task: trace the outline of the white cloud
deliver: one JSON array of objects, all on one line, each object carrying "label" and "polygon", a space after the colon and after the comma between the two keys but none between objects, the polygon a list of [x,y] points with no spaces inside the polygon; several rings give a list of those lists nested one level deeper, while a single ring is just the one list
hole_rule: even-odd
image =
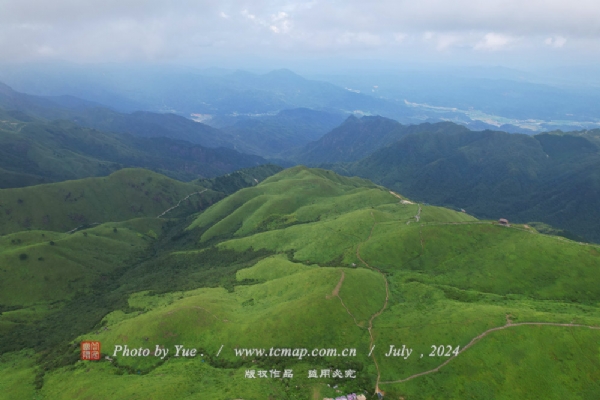
[{"label": "white cloud", "polygon": [[255,20],[256,18],[256,16],[255,15],[250,13],[247,9],[243,9],[241,13],[247,18],[251,20]]},{"label": "white cloud", "polygon": [[459,36],[452,34],[442,34],[437,37],[437,42],[436,49],[439,50],[445,50],[455,45],[461,41],[461,39]]},{"label": "white cloud", "polygon": [[547,45],[557,48],[561,48],[566,44],[567,40],[567,39],[561,36],[558,36],[554,37],[549,37],[543,42]]},{"label": "white cloud", "polygon": [[271,17],[272,21],[277,22],[275,21],[285,20],[288,18],[288,14],[284,12],[280,12],[276,14],[273,14]]},{"label": "white cloud", "polygon": [[505,48],[514,41],[514,39],[506,35],[495,33],[487,33],[474,47],[475,50],[496,51],[501,50]]},{"label": "white cloud", "polygon": [[291,30],[292,24],[288,14],[284,12],[279,12],[279,13],[271,15],[272,24],[269,29],[275,33],[287,33]]},{"label": "white cloud", "polygon": [[[414,1],[382,0],[368,2],[355,0],[333,1],[314,0],[301,2],[296,0],[172,0],[168,2],[156,0],[0,0],[0,60],[40,59],[54,57],[75,61],[103,61],[140,60],[160,58],[203,59],[216,55],[256,54],[299,57],[320,54],[335,57],[342,55],[371,57],[376,49],[382,57],[405,59],[412,56],[437,57],[441,51],[446,58],[464,59],[465,55],[487,60],[500,50],[503,57],[519,59],[522,54],[559,54],[553,49],[562,48],[561,57],[567,50],[572,60],[600,61],[600,8],[597,0],[425,0]],[[53,51],[40,51],[44,47]]]},{"label": "white cloud", "polygon": [[404,42],[408,35],[404,33],[394,33],[394,39],[397,43],[401,43]]},{"label": "white cloud", "polygon": [[345,32],[337,37],[337,43],[346,46],[357,45],[369,47],[376,47],[382,45],[382,39],[377,35],[372,34],[368,32]]}]

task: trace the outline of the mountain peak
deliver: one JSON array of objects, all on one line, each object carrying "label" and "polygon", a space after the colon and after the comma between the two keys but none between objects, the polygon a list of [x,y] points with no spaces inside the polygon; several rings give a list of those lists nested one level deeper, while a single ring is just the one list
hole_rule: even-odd
[{"label": "mountain peak", "polygon": [[0,83],[0,94],[13,94],[15,93],[13,89],[9,86],[1,82]]}]

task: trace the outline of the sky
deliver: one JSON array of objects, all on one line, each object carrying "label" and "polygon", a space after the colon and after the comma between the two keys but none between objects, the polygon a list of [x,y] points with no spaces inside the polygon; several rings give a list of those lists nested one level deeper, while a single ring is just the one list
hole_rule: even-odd
[{"label": "sky", "polygon": [[0,62],[68,61],[82,63],[122,62],[167,63],[231,68],[268,63],[274,67],[308,63],[315,65],[341,66],[353,63],[364,65],[392,65],[411,62],[462,65],[499,65],[513,67],[600,64],[600,6],[597,0],[386,0],[367,2],[363,0],[333,1],[297,1],[119,0],[0,0]]}]

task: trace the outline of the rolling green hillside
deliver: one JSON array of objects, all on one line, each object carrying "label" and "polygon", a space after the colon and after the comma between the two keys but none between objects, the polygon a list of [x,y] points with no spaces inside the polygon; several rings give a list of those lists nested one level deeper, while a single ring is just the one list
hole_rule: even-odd
[{"label": "rolling green hillside", "polygon": [[[52,184],[39,185],[25,188],[0,189],[0,234],[37,229],[66,232],[83,225],[113,221],[122,221],[144,217],[155,217],[171,207],[177,205],[180,200],[191,194],[204,190],[202,186],[177,181],[150,171],[139,169],[124,169],[114,173],[107,177],[97,178],[89,178]],[[190,204],[184,204],[189,210],[199,210],[221,198],[222,194],[211,190],[207,190],[201,194],[189,198]]]},{"label": "rolling green hillside", "polygon": [[[74,260],[88,241],[95,241],[88,251],[95,273],[83,279],[81,293],[73,300],[49,271],[48,278],[56,300],[38,297],[36,305],[2,300],[1,330],[8,339],[0,350],[0,398],[31,397],[46,399],[87,398],[91,399],[172,398],[174,389],[181,399],[319,399],[360,392],[374,399],[376,388],[392,399],[598,398],[600,323],[600,248],[542,234],[524,225],[503,226],[447,209],[419,204],[363,179],[342,177],[330,171],[297,167],[280,172],[252,187],[241,189],[188,220],[123,222],[114,233],[111,223],[56,238],[56,246],[46,246],[40,232],[21,232],[1,239],[2,255],[16,261],[4,273],[15,293],[6,299],[18,298],[18,287],[34,287],[45,278],[27,279],[27,274],[39,275],[31,264],[42,248],[44,260],[54,260],[60,248],[71,248]],[[331,356],[279,357],[236,355],[236,348],[357,349],[354,357]],[[100,340],[107,359],[97,362],[78,361],[79,340]],[[167,357],[127,357],[114,353],[115,346],[128,344],[129,348],[170,349]],[[245,378],[246,370],[293,370],[293,378]],[[356,378],[308,377],[309,370],[356,371]],[[391,345],[413,349],[409,358],[386,356]],[[175,357],[175,345],[198,349],[195,357]],[[100,255],[122,232],[125,236],[122,246]],[[125,261],[112,269],[105,262],[119,252]],[[23,261],[16,255],[21,252],[30,254]],[[67,321],[81,321],[65,330]]]},{"label": "rolling green hillside", "polygon": [[[55,304],[84,294],[91,284],[105,274],[109,274],[122,265],[156,238],[166,220],[154,218],[139,218],[124,222],[113,222],[99,225],[73,234],[50,231],[35,230],[18,232],[0,237],[0,273],[4,276],[0,281],[0,304],[10,307],[19,306],[30,306],[42,303]],[[18,319],[19,311],[10,313],[4,313],[1,318],[4,322]]]},{"label": "rolling green hillside", "polygon": [[479,217],[497,219],[502,217],[519,222],[539,221],[567,231],[566,235],[573,237],[582,236],[589,241],[600,242],[600,226],[596,223],[600,218],[600,212],[597,206],[600,202],[600,149],[597,138],[597,133],[584,131],[572,134],[556,132],[530,136],[489,131],[477,132],[425,132],[409,135],[389,146],[381,149],[358,162],[338,165],[334,169],[345,174],[362,176],[420,201],[462,209]]}]

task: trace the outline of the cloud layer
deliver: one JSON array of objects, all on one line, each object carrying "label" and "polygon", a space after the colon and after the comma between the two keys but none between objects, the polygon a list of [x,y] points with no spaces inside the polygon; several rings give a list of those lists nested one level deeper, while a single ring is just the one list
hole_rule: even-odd
[{"label": "cloud layer", "polygon": [[566,57],[575,62],[600,62],[600,9],[596,0],[456,0],[451,2],[446,0],[382,0],[375,2],[330,0],[326,1],[246,1],[174,0],[169,2],[152,0],[92,0],[83,2],[70,0],[0,0],[0,61],[60,59],[83,62],[126,61],[200,61],[205,59],[264,57],[287,59],[330,57],[379,58],[393,61],[408,58],[486,60],[521,58],[559,60]]}]

